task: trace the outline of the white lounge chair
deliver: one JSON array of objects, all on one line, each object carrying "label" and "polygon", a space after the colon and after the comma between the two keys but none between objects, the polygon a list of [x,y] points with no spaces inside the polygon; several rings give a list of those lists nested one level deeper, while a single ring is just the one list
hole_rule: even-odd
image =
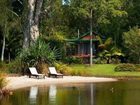
[{"label": "white lounge chair", "polygon": [[36,69],[35,67],[29,67],[29,70],[31,74],[30,73],[29,78],[32,76],[34,76],[39,79],[40,78],[45,78],[45,74],[39,74]]},{"label": "white lounge chair", "polygon": [[51,76],[56,77],[62,77],[63,79],[63,74],[59,73],[57,73],[55,67],[50,67],[48,68],[49,70],[48,76],[51,77]]}]

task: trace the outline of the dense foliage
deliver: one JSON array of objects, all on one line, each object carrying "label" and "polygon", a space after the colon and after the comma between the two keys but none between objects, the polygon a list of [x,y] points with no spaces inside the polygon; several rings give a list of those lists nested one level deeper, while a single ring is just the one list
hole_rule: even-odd
[{"label": "dense foliage", "polygon": [[127,32],[125,32],[123,36],[124,40],[125,47],[128,49],[131,60],[136,63],[140,63],[140,29],[137,27],[135,27],[131,29]]},{"label": "dense foliage", "polygon": [[4,89],[2,88],[6,86],[7,82],[4,76],[6,75],[4,73],[0,73],[0,90]]},{"label": "dense foliage", "polygon": [[129,71],[136,71],[136,69],[135,65],[131,64],[120,64],[116,66],[114,70],[117,72],[124,71],[122,72]]},{"label": "dense foliage", "polygon": [[[46,44],[42,48],[37,50],[32,50],[40,47],[31,47],[30,53],[34,56],[34,61],[37,59],[47,59],[48,63],[54,60],[53,53],[49,51],[50,55],[48,57],[48,52],[43,52],[51,46],[51,49],[57,48],[61,56],[59,59],[60,61],[66,57],[66,46],[65,39],[77,38],[77,34],[79,29],[80,35],[84,33],[89,32],[90,28],[90,19],[92,18],[93,29],[92,30],[98,34],[102,41],[103,42],[99,44],[102,51],[101,56],[105,55],[108,60],[107,56],[120,53],[132,57],[127,57],[135,63],[138,63],[140,58],[134,56],[139,56],[139,46],[132,52],[133,48],[139,45],[139,41],[134,41],[135,43],[130,45],[131,41],[128,38],[129,35],[133,35],[137,39],[138,34],[131,31],[136,29],[132,27],[137,26],[137,30],[139,29],[140,21],[140,1],[138,0],[80,0],[82,1],[76,0],[65,0],[68,2],[62,2],[62,0],[44,0],[39,17],[39,29],[40,35],[44,38],[45,42],[42,43]],[[28,5],[28,1],[18,0],[1,0],[0,3],[0,41],[1,61],[6,61],[10,62],[11,59],[15,59],[20,51],[21,51],[23,47],[23,42],[25,45],[26,38],[24,37],[28,22],[27,20],[29,11]],[[29,56],[27,49],[23,49],[25,54],[24,60],[29,62],[29,58],[26,57],[27,55]],[[111,40],[111,44],[106,42]],[[49,41],[51,44],[46,45]],[[30,62],[34,62],[31,58]],[[93,14],[91,15],[91,9]],[[36,1],[41,2],[41,0]],[[30,38],[30,36],[27,37]],[[35,15],[37,14],[32,14]],[[52,51],[55,52],[57,51]],[[23,56],[23,51],[22,54]]]},{"label": "dense foliage", "polygon": [[40,40],[37,40],[35,44],[32,45],[27,49],[22,50],[22,52],[20,54],[21,61],[25,64],[27,64],[29,66],[35,66],[39,63],[46,62],[44,63],[52,64],[56,59],[57,58],[59,57],[59,51],[58,53],[57,49],[53,48],[52,50],[49,45],[50,44],[47,44],[43,41],[39,39]]},{"label": "dense foliage", "polygon": [[6,94],[4,93],[5,91],[3,88],[7,85],[7,81],[5,77],[5,74],[1,72],[0,73],[0,96]]}]

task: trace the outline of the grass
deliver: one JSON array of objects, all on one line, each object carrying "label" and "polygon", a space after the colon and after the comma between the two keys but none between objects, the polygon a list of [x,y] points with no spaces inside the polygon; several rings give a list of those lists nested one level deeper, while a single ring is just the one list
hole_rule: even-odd
[{"label": "grass", "polygon": [[[120,72],[115,72],[114,69],[117,65],[118,64],[94,64],[91,66],[82,64],[68,65],[70,66],[63,64],[58,64],[57,67],[58,70],[66,75],[71,75],[86,76],[93,76],[108,77],[140,77],[140,65],[136,65],[136,67],[139,69],[136,71],[131,71],[133,72],[128,71]],[[7,70],[8,70],[9,65],[8,65],[1,63],[0,64],[0,71],[8,72],[9,73]]]},{"label": "grass", "polygon": [[140,72],[139,71],[135,71],[131,72],[130,71],[120,72],[115,72],[114,69],[117,65],[113,64],[93,64],[92,66],[84,65],[73,65],[69,66],[75,71],[79,71],[77,72],[83,71],[87,72],[87,76],[89,74],[91,76],[96,76],[111,77],[140,77]]}]

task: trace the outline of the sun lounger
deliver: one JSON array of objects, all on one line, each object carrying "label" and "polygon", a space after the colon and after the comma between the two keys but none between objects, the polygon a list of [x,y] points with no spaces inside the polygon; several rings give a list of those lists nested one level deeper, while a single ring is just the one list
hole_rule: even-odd
[{"label": "sun lounger", "polygon": [[48,76],[51,77],[52,76],[53,77],[57,77],[55,78],[59,77],[62,77],[63,79],[63,74],[59,73],[58,74],[55,68],[55,67],[50,67],[48,68],[49,70]]},{"label": "sun lounger", "polygon": [[32,76],[34,76],[39,79],[40,78],[45,78],[45,75],[43,74],[39,74],[36,69],[35,67],[29,67],[29,69],[30,73],[29,78]]}]

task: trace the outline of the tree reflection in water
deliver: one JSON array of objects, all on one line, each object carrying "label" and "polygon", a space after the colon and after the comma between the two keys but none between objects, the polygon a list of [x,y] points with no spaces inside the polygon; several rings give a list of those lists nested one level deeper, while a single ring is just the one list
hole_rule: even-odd
[{"label": "tree reflection in water", "polygon": [[58,85],[54,85],[38,87],[34,87],[19,89],[14,91],[12,95],[5,97],[3,97],[0,101],[0,105],[134,105],[134,101],[135,103],[135,105],[139,105],[140,101],[139,99],[140,95],[140,81],[138,80],[136,81],[121,81],[115,82],[99,83],[71,84]]}]

